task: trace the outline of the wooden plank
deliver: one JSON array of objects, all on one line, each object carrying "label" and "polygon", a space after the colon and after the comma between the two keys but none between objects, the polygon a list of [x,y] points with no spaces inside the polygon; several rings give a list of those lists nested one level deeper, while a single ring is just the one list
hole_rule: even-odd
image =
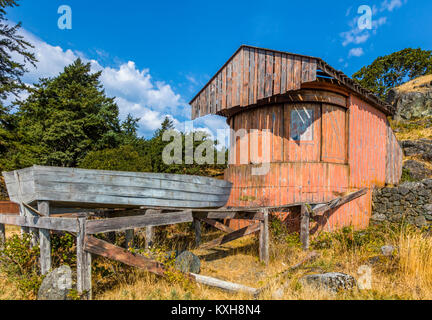
[{"label": "wooden plank", "polygon": [[232,229],[224,224],[214,220],[205,218],[197,218],[203,222],[208,224],[224,232],[229,233],[236,231]]},{"label": "wooden plank", "polygon": [[249,104],[255,104],[255,91],[256,91],[255,74],[256,65],[255,58],[255,50],[253,49],[249,49],[249,63],[250,67],[249,78],[249,96],[248,100]]},{"label": "wooden plank", "polygon": [[105,257],[114,260],[124,263],[130,266],[141,268],[161,276],[164,276],[165,272],[162,264],[138,254],[134,254],[124,249],[104,241],[91,236],[86,236],[84,245],[85,251]]},{"label": "wooden plank", "polygon": [[260,223],[256,223],[235,231],[226,235],[220,237],[200,246],[200,248],[204,249],[208,249],[233,241],[242,237],[259,231],[260,229]]},{"label": "wooden plank", "polygon": [[303,250],[308,250],[309,248],[309,243],[310,223],[310,218],[309,209],[305,206],[307,205],[303,205],[302,207],[301,205],[301,212],[300,233],[300,242],[301,240]]},{"label": "wooden plank", "polygon": [[312,210],[312,214],[315,215],[323,214],[328,211],[334,209],[352,201],[366,194],[368,190],[369,189],[365,188],[358,191],[351,193],[348,195],[341,197],[339,197],[327,203],[323,204],[317,204],[319,205],[313,207]]},{"label": "wooden plank", "polygon": [[5,242],[6,240],[5,225],[1,223],[0,224],[0,249],[3,249],[4,247]]},{"label": "wooden plank", "polygon": [[246,286],[239,284],[234,283],[221,280],[207,276],[200,275],[192,273],[190,275],[193,277],[196,282],[202,284],[228,291],[238,293],[236,292],[241,292],[253,295],[255,296],[259,291],[259,289],[257,289]]},{"label": "wooden plank", "polygon": [[276,52],[274,58],[274,87],[272,93],[274,95],[276,95],[280,93],[281,83],[281,53]]},{"label": "wooden plank", "polygon": [[[51,267],[51,248],[50,229],[39,229],[40,249],[40,258],[41,274],[44,275],[50,271]],[[49,207],[49,201],[38,201],[37,206],[38,204],[38,210],[42,215],[46,216],[50,216]]]},{"label": "wooden plank", "polygon": [[193,222],[192,212],[189,210],[179,212],[147,215],[142,216],[124,217],[95,220],[91,220],[87,222],[87,234],[91,234],[104,233],[112,231],[121,231],[136,228],[140,228],[148,226],[156,226],[169,225],[188,222]]},{"label": "wooden plank", "polygon": [[259,223],[260,225],[259,249],[259,256],[261,261],[268,265],[269,261],[269,230],[268,221],[269,223],[268,211],[269,210],[265,209],[263,210],[264,220]]},{"label": "wooden plank", "polygon": [[80,217],[82,218],[78,218],[79,230],[77,233],[77,290],[79,294],[84,294],[90,300],[92,296],[91,275],[91,255],[90,251],[86,249],[86,223],[87,219],[84,217]]},{"label": "wooden plank", "polygon": [[250,67],[249,50],[248,48],[244,48],[242,53],[243,57],[243,65],[242,76],[243,74],[242,81],[241,102],[241,106],[247,106],[249,103],[249,93]]},{"label": "wooden plank", "polygon": [[265,89],[264,96],[265,98],[269,97],[273,95],[273,91],[274,63],[274,56],[273,52],[268,52],[265,54],[266,58],[265,79]]},{"label": "wooden plank", "polygon": [[232,101],[232,61],[231,61],[227,64],[226,69],[227,67],[227,79],[226,98],[226,106],[227,108],[231,108],[233,106]]},{"label": "wooden plank", "polygon": [[265,55],[265,51],[263,50],[258,50],[258,75],[257,73],[258,79],[258,83],[257,100],[260,100],[264,98],[265,94],[265,73],[266,71],[265,66],[266,60]]},{"label": "wooden plank", "polygon": [[77,232],[77,224],[76,219],[70,218],[66,218],[32,217],[24,216],[2,215],[0,213],[0,223],[7,225],[13,225],[25,227],[30,227],[40,229],[45,229],[61,231],[72,232]]},{"label": "wooden plank", "polygon": [[286,54],[282,54],[281,57],[281,71],[280,76],[281,80],[280,87],[280,94],[283,94],[287,92],[287,62],[288,62]]},{"label": "wooden plank", "polygon": [[264,218],[262,213],[260,212],[241,212],[237,211],[231,212],[227,211],[223,212],[213,211],[209,211],[205,212],[195,212],[193,213],[194,217],[202,218],[215,219],[235,219],[256,220],[263,220]]},{"label": "wooden plank", "polygon": [[195,235],[195,240],[197,248],[201,243],[201,224],[198,218],[193,220]]},{"label": "wooden plank", "polygon": [[221,86],[222,84],[221,95],[221,109],[226,109],[227,105],[227,67],[225,66],[222,71],[222,81]]}]

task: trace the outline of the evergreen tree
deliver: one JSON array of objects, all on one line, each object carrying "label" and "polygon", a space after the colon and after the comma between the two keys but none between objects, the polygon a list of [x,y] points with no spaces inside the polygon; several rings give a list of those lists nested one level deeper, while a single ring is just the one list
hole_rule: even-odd
[{"label": "evergreen tree", "polygon": [[124,137],[118,117],[119,113],[118,108],[113,98],[107,98],[99,81],[100,72],[90,73],[90,63],[85,64],[78,58],[74,63],[64,68],[64,71],[54,78],[41,79],[28,98],[24,101],[19,102],[19,109],[17,114],[19,118],[18,127],[19,138],[27,145],[37,148],[36,157],[41,164],[59,166],[76,166],[81,159],[90,151],[118,147]]},{"label": "evergreen tree", "polygon": [[375,93],[383,99],[385,100],[389,89],[400,85],[417,77],[428,74],[432,74],[432,51],[426,50],[408,48],[383,57],[378,57],[371,65],[363,67],[357,72],[353,74],[353,79],[357,81],[359,84]]}]

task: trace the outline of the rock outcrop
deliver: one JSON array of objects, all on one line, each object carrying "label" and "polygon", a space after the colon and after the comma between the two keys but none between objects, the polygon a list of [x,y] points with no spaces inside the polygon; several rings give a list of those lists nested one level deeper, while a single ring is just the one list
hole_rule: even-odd
[{"label": "rock outcrop", "polygon": [[420,77],[406,83],[399,87],[390,90],[387,97],[387,102],[393,105],[396,111],[394,117],[397,120],[409,120],[428,116],[432,116],[432,75],[428,75],[426,76]]}]

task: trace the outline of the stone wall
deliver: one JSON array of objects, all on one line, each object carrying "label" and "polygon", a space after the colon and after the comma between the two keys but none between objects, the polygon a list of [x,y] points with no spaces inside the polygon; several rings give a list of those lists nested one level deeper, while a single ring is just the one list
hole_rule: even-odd
[{"label": "stone wall", "polygon": [[428,225],[432,225],[432,179],[426,179],[419,182],[407,182],[393,188],[389,188],[375,189],[373,195],[373,211],[371,221],[377,223],[386,221],[399,223],[403,221],[421,227]]}]

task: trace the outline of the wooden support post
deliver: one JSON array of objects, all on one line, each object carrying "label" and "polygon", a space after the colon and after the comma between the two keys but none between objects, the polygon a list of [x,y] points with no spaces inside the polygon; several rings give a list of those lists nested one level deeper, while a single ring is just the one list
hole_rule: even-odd
[{"label": "wooden support post", "polygon": [[153,244],[154,232],[154,227],[152,226],[147,226],[145,229],[145,247],[146,249],[150,248]]},{"label": "wooden support post", "polygon": [[125,248],[127,249],[134,246],[134,229],[130,229],[125,231]]},{"label": "wooden support post", "polygon": [[78,220],[79,226],[79,230],[77,234],[77,290],[79,294],[86,294],[86,298],[90,299],[92,298],[91,277],[91,254],[85,251],[86,227],[86,218],[81,216]]},{"label": "wooden support post", "polygon": [[4,244],[6,240],[5,227],[5,225],[4,224],[0,224],[0,249],[3,249],[4,248]]},{"label": "wooden support post", "polygon": [[[22,205],[24,204],[20,204],[20,216],[26,216],[26,211],[24,206]],[[21,227],[21,235],[26,234],[29,232],[29,228],[27,227]]]},{"label": "wooden support post", "polygon": [[269,221],[268,214],[268,209],[263,209],[263,214],[264,218],[260,223],[259,245],[259,256],[261,261],[268,265],[269,261],[269,240],[268,219]]},{"label": "wooden support post", "polygon": [[301,217],[300,234],[300,238],[302,245],[303,250],[308,250],[309,248],[309,243],[310,223],[310,214],[309,209],[305,206],[307,205],[302,205],[301,208]]},{"label": "wooden support post", "polygon": [[[145,247],[146,249],[150,248],[153,244],[155,232],[154,234],[154,226],[150,225],[145,228]],[[163,211],[162,210],[152,209],[147,209],[145,215],[146,216],[154,214],[159,214]]]},{"label": "wooden support post", "polygon": [[[32,227],[28,228],[29,232],[31,235],[31,241],[30,243],[31,247],[37,246],[39,242],[39,231],[37,228],[33,228]],[[37,215],[23,205],[23,209],[25,213],[25,216],[30,216],[28,217],[36,216],[38,216]]]},{"label": "wooden support post", "polygon": [[[40,258],[41,274],[44,275],[50,271],[51,267],[51,247],[50,230],[46,229],[39,229],[40,249]],[[49,201],[38,201],[38,211],[45,216],[50,216],[49,207]]]},{"label": "wooden support post", "polygon": [[196,219],[194,219],[194,222],[195,238],[196,245],[197,247],[200,246],[201,242],[201,225],[200,220]]}]

